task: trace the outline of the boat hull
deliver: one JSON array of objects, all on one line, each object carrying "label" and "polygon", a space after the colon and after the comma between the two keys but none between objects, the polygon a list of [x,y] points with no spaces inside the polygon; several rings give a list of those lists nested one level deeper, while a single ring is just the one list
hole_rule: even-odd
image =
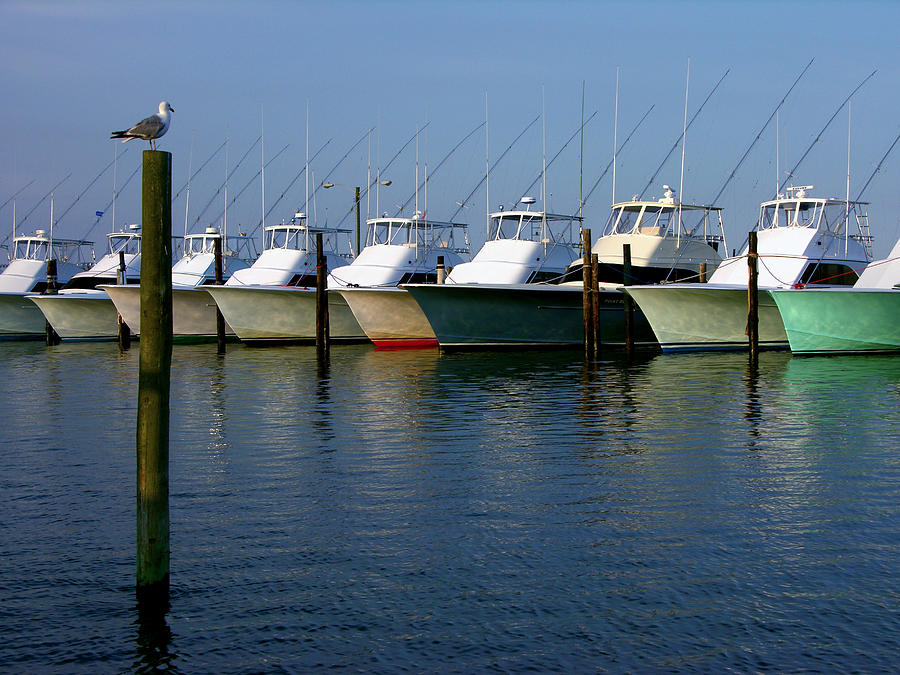
[{"label": "boat hull", "polygon": [[[182,341],[203,341],[215,339],[217,335],[217,321],[216,304],[204,287],[176,288],[172,289],[172,309],[173,337]],[[109,295],[123,319],[135,335],[140,335],[140,285],[135,285],[102,286]],[[228,337],[236,335],[226,322],[225,330]]]},{"label": "boat hull", "polygon": [[860,353],[900,351],[900,290],[880,289],[816,289],[771,291],[780,312],[792,352],[800,354],[827,353]]},{"label": "boat hull", "polygon": [[[707,284],[629,286],[626,291],[636,302],[649,322],[663,351],[668,352],[682,351],[741,350],[748,349],[747,325],[748,313],[748,292],[746,288],[714,286]],[[758,297],[759,348],[764,349],[788,349],[788,342],[777,306],[767,291],[760,291]]]},{"label": "boat hull", "polygon": [[44,336],[46,332],[46,320],[38,307],[26,297],[26,293],[2,292],[0,296],[0,339],[9,340],[22,339],[20,340],[38,339]]},{"label": "boat hull", "polygon": [[[241,340],[249,343],[282,342],[310,343],[315,341],[316,331],[316,289],[287,287],[215,286],[207,289],[220,309],[227,322]],[[329,335],[332,340],[343,342],[368,342],[367,338],[346,302],[338,293],[328,291]]]},{"label": "boat hull", "polygon": [[95,291],[90,292],[52,295],[41,295],[29,296],[30,300],[34,303],[62,340],[70,341],[81,340],[113,340],[118,338],[118,314],[114,305],[106,293]]},{"label": "boat hull", "polygon": [[424,313],[408,291],[398,288],[342,288],[337,290],[347,303],[360,326],[367,336],[380,349],[433,348],[438,347],[438,341]]},{"label": "boat hull", "polygon": [[[411,285],[406,287],[425,314],[442,349],[455,349],[493,347],[574,346],[584,344],[583,295],[581,288],[576,286],[446,284],[442,285]],[[624,295],[616,289],[600,292],[600,343],[620,345],[625,343]],[[652,332],[639,312],[634,312],[634,339],[636,344],[655,344]]]}]

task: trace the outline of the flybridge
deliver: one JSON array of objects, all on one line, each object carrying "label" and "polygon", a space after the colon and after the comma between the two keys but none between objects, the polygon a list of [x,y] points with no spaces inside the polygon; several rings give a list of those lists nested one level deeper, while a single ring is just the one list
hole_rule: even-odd
[{"label": "flybridge", "polygon": [[[869,230],[867,208],[868,202],[840,199],[808,196],[808,191],[815,189],[813,185],[786,187],[787,196],[781,195],[777,199],[762,203],[758,230],[768,230],[778,228],[810,228],[829,233],[836,237],[855,240],[865,247],[867,255],[871,260],[872,237]],[[850,234],[850,228],[851,218],[856,221],[856,233]]]}]

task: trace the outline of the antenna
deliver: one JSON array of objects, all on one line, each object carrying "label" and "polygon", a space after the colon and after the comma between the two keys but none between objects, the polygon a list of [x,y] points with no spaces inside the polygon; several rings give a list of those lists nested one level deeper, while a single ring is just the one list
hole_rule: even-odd
[{"label": "antenna", "polygon": [[186,239],[188,222],[188,215],[190,192],[190,188],[192,165],[192,158],[195,136],[195,132],[192,132],[192,136],[189,154],[189,165],[187,189],[186,195],[185,206],[184,232],[184,236]]},{"label": "antenna", "polygon": [[308,218],[309,208],[309,114],[310,108],[309,103],[309,99],[307,99],[306,112],[306,153],[305,176],[305,203],[304,210]]},{"label": "antenna", "polygon": [[615,102],[614,121],[614,137],[613,152],[612,175],[612,204],[616,203],[615,195],[616,181],[616,167],[617,145],[618,106],[619,90],[619,67],[617,67],[616,72]]},{"label": "antenna", "polygon": [[226,135],[225,160],[225,170],[224,193],[223,229],[224,235],[227,242],[227,197],[228,175],[228,138]]},{"label": "antenna", "polygon": [[583,216],[583,162],[584,140],[584,135],[583,131],[584,127],[584,113],[585,91],[585,81],[583,80],[582,84],[581,127],[580,150],[579,184],[579,217]]},{"label": "antenna", "polygon": [[686,149],[687,116],[690,73],[690,58],[688,58],[685,92],[685,98],[683,124],[682,143],[681,174],[678,199],[679,208],[678,211],[678,221],[676,224],[676,246],[680,248],[680,235],[681,229],[683,193],[684,175],[684,169]]},{"label": "antenna", "polygon": [[265,215],[265,183],[264,174],[265,170],[264,137],[264,111],[262,103],[260,107],[261,123],[261,168],[260,172],[261,178],[261,231],[263,239],[263,251],[265,247],[265,227],[264,223]]},{"label": "antenna", "polygon": [[116,213],[117,180],[117,165],[118,149],[116,145],[114,153],[114,177],[113,186],[112,209],[112,231],[115,231]]},{"label": "antenna", "polygon": [[546,124],[545,101],[545,88],[542,84],[542,214],[541,239],[545,238],[544,237],[546,226],[547,200],[546,185]]},{"label": "antenna", "polygon": [[848,120],[847,143],[847,168],[846,191],[845,226],[845,257],[847,254],[848,249],[849,227],[849,213],[850,191],[850,164],[851,142],[851,126],[852,104],[852,99],[848,104]]},{"label": "antenna", "polygon": [[489,145],[488,112],[488,94],[486,90],[485,95],[485,164],[486,168],[485,177],[486,222],[486,239],[490,239],[490,208],[489,185],[489,174],[490,170],[489,159]]}]

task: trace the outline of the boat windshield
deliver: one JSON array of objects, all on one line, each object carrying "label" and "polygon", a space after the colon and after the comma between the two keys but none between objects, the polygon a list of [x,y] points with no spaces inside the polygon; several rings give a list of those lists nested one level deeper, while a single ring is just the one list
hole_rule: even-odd
[{"label": "boat windshield", "polygon": [[266,228],[264,245],[266,249],[272,249],[279,248],[284,249],[309,250],[309,232],[305,227],[286,225],[280,226],[272,226]]},{"label": "boat windshield", "polygon": [[692,205],[680,205],[676,203],[640,202],[615,204],[603,232],[603,236],[621,234],[642,234],[656,236],[698,238],[708,242],[723,241],[723,225],[721,219],[721,210],[717,208]]},{"label": "boat windshield", "polygon": [[111,233],[108,237],[110,253],[115,254],[122,252],[129,254],[140,254],[140,235],[132,233]]},{"label": "boat windshield", "polygon": [[16,239],[13,252],[13,259],[47,260],[50,245],[48,240],[27,238],[29,239]]},{"label": "boat windshield", "polygon": [[425,251],[435,248],[447,249],[457,253],[467,253],[469,248],[467,224],[430,220],[426,218],[375,218],[367,221],[367,232],[366,245],[401,245],[413,247]]},{"label": "boat windshield", "polygon": [[540,242],[556,244],[577,245],[577,240],[581,219],[577,216],[529,211],[499,211],[491,214],[491,239],[498,240],[519,240]]}]

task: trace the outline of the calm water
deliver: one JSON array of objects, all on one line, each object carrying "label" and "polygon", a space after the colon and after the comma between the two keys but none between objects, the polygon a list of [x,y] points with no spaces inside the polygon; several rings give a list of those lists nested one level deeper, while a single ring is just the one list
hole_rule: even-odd
[{"label": "calm water", "polygon": [[92,673],[167,670],[189,673],[307,672],[331,667],[353,671],[774,672],[895,672],[900,653],[900,357],[793,358],[785,353],[763,353],[757,375],[748,372],[746,355],[642,355],[630,364],[613,357],[587,369],[578,351],[458,354],[377,352],[368,347],[335,347],[328,371],[318,372],[312,348],[248,349],[236,344],[220,359],[212,346],[178,346],[174,350],[171,437],[172,600],[164,624],[139,620],[134,599],[134,438],[138,348],[122,356],[112,344],[59,345],[0,343],[0,486],[0,630],[0,671],[9,672]]}]

